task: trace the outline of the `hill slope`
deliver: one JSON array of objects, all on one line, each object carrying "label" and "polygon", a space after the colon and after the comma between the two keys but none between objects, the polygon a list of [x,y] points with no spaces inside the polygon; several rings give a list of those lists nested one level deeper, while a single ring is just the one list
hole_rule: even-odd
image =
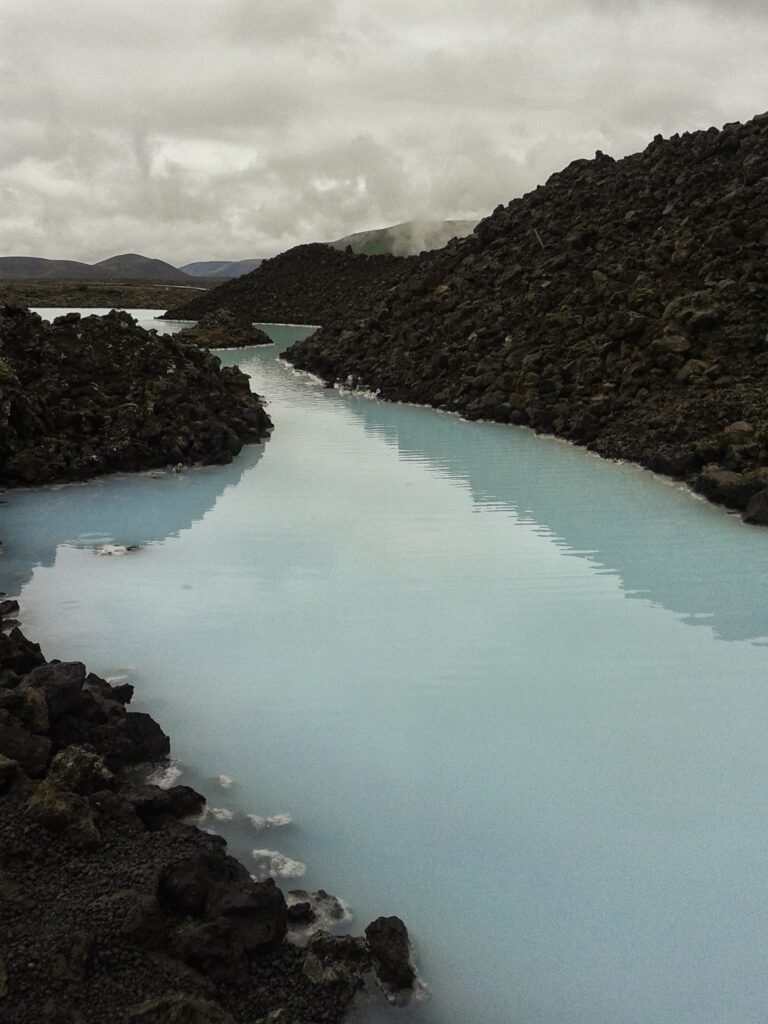
[{"label": "hill slope", "polygon": [[100,279],[101,275],[90,265],[76,261],[64,260],[53,260],[36,257],[0,257],[0,279],[8,280],[65,279]]},{"label": "hill slope", "polygon": [[443,247],[454,237],[462,238],[469,234],[476,225],[476,221],[464,220],[435,221],[430,220],[414,220],[389,227],[354,233],[330,243],[334,248],[342,250],[351,245],[353,252],[372,255],[387,253],[399,256],[416,255],[423,251],[435,250]]},{"label": "hill slope", "polygon": [[161,260],[149,258],[136,254],[121,254],[102,261],[94,265],[94,269],[103,277],[136,280],[189,280],[188,276],[180,270]]},{"label": "hill slope", "polygon": [[36,257],[0,257],[0,280],[106,280],[111,279],[134,280],[158,280],[189,281],[189,276],[166,262],[134,254],[125,254],[112,257],[93,265],[71,260],[53,260]]},{"label": "hill slope", "polygon": [[577,160],[533,192],[498,209],[462,241],[418,260],[410,282],[382,296],[362,325],[332,324],[286,353],[295,365],[331,380],[348,380],[380,390],[381,397],[429,404],[469,416],[528,425],[585,444],[604,456],[630,459],[691,482],[708,497],[740,509],[768,483],[768,347],[765,336],[768,305],[768,113],[746,124],[656,140],[643,152],[617,162],[599,153],[594,160]]},{"label": "hill slope", "polygon": [[215,310],[226,310],[262,323],[276,322],[313,324],[326,323],[341,317],[359,317],[367,311],[371,295],[382,294],[410,273],[413,261],[388,255],[368,256],[340,252],[322,242],[296,247],[262,263],[259,268],[251,273],[221,285],[166,312],[165,319],[196,319]]},{"label": "hill slope", "polygon": [[263,261],[262,259],[249,259],[237,261],[202,261],[186,264],[179,268],[182,272],[193,277],[216,278],[226,279],[239,277],[258,268]]}]

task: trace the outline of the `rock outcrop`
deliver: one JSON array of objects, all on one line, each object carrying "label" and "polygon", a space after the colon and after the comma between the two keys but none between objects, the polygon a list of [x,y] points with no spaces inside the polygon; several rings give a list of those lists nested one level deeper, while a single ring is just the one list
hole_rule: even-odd
[{"label": "rock outcrop", "polygon": [[139,470],[177,464],[226,463],[247,443],[264,439],[272,426],[259,398],[250,391],[248,377],[235,367],[222,368],[218,359],[200,347],[143,329],[125,312],[82,318],[76,312],[57,318],[51,325],[20,307],[4,307],[0,312],[0,485],[27,485],[88,478],[106,472]]},{"label": "rock outcrop", "polygon": [[255,271],[213,289],[167,311],[163,318],[199,320],[212,311],[223,310],[259,323],[327,324],[366,315],[374,299],[396,284],[407,279],[414,269],[417,258],[402,258],[389,255],[357,255],[349,251],[338,251],[326,244],[315,243],[296,247],[262,263]]},{"label": "rock outcrop", "polygon": [[[414,259],[408,280],[378,296],[354,325],[345,315],[287,351],[286,357],[297,367],[346,386],[372,388],[383,398],[427,404],[467,416],[524,425],[572,440],[608,457],[628,459],[690,483],[710,499],[740,509],[768,486],[768,337],[768,113],[751,121],[665,139],[658,135],[645,151],[617,162],[599,152],[593,160],[577,160],[531,193],[496,210],[465,239]],[[757,522],[764,518],[765,495],[749,516]]]},{"label": "rock outcrop", "polygon": [[254,326],[248,317],[225,309],[211,311],[203,315],[194,327],[187,328],[174,335],[178,340],[211,349],[222,348],[238,348],[273,344],[272,340],[265,332]]}]

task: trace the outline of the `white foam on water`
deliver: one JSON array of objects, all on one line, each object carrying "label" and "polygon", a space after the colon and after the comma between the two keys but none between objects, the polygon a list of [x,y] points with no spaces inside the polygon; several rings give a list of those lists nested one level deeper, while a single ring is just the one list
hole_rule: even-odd
[{"label": "white foam on water", "polygon": [[254,849],[251,854],[257,865],[254,876],[257,880],[262,881],[269,877],[295,878],[302,877],[306,871],[306,864],[288,857],[280,852],[266,849]]},{"label": "white foam on water", "polygon": [[146,779],[147,783],[154,785],[164,790],[169,789],[174,786],[183,773],[183,770],[179,767],[177,763],[173,762],[167,765],[159,765],[150,772]]},{"label": "white foam on water", "polygon": [[263,817],[252,813],[245,816],[255,830],[260,831],[266,829],[278,828],[287,826],[291,824],[293,820],[290,814],[284,813]]},{"label": "white foam on water", "polygon": [[284,813],[282,814],[277,814],[270,816],[265,819],[265,823],[268,828],[275,828],[284,827],[290,825],[293,820],[290,814]]},{"label": "white foam on water", "polygon": [[208,811],[212,817],[218,821],[230,821],[234,819],[235,814],[231,809],[220,807],[209,807]]},{"label": "white foam on water", "polygon": [[345,901],[322,890],[311,892],[304,890],[291,890],[286,895],[287,906],[308,902],[315,916],[313,921],[303,924],[291,925],[291,932],[298,932],[307,937],[320,930],[328,930],[335,927],[349,924],[353,919],[353,914],[351,908]]},{"label": "white foam on water", "polygon": [[94,549],[95,553],[101,556],[122,556],[137,551],[141,545],[118,545],[106,543]]},{"label": "white foam on water", "polygon": [[232,787],[234,780],[229,776],[225,774],[221,774],[216,777],[215,781],[221,788],[226,790]]}]

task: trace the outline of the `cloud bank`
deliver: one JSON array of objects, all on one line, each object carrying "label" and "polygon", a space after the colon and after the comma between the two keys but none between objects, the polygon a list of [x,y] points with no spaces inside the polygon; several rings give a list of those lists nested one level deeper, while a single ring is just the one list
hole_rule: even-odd
[{"label": "cloud bank", "polygon": [[768,106],[768,6],[761,0],[425,0],[217,0],[55,0],[4,0],[0,62],[0,255],[35,255],[96,261],[120,251],[137,251],[178,264],[193,260],[266,257],[300,242],[320,240],[413,218],[477,218],[541,182],[570,160],[601,149],[618,157],[643,147],[653,136],[747,119]]}]

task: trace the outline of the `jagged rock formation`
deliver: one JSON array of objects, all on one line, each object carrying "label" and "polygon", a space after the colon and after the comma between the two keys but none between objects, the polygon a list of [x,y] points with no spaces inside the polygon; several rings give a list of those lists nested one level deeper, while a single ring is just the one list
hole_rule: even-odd
[{"label": "jagged rock formation", "polygon": [[[386,919],[401,946],[317,932],[303,949],[285,942],[289,921],[285,898],[272,879],[255,882],[245,867],[226,853],[225,841],[182,819],[200,813],[205,799],[187,786],[164,789],[136,782],[126,767],[166,757],[170,740],[148,715],[127,711],[134,687],[110,685],[77,662],[46,662],[39,648],[15,628],[0,634],[0,1019],[5,1024],[93,1024],[129,1020],[168,1024],[194,1021],[248,1024],[258,1020],[338,1024],[370,970],[378,966],[381,986],[413,987],[407,964],[407,933],[399,919]],[[0,607],[0,618],[19,609],[13,600]]]},{"label": "jagged rock formation", "polygon": [[236,368],[222,368],[217,358],[201,348],[141,328],[125,312],[82,318],[74,312],[49,323],[21,308],[5,307],[0,313],[0,484],[10,485],[81,479],[107,472],[133,470],[179,464],[230,462],[245,443],[264,439],[272,425],[258,397],[250,392],[247,376]]},{"label": "jagged rock formation", "polygon": [[183,330],[175,334],[178,340],[208,348],[234,348],[267,345],[271,345],[272,341],[266,333],[253,325],[247,317],[222,309],[204,314],[195,326]]},{"label": "jagged rock formation", "polygon": [[296,247],[264,262],[254,272],[224,284],[167,311],[164,318],[197,320],[214,310],[228,310],[253,322],[280,323],[323,324],[365,315],[374,295],[382,295],[395,284],[406,279],[413,269],[414,259],[382,255],[355,255],[348,251],[340,252],[325,244],[315,243]]},{"label": "jagged rock formation", "polygon": [[[466,239],[413,261],[410,279],[376,300],[355,325],[343,317],[287,351],[288,360],[331,381],[377,389],[382,398],[425,403],[468,416],[526,425],[582,443],[604,456],[628,459],[689,481],[710,499],[739,508],[768,486],[768,341],[768,113],[748,122],[653,141],[645,151],[617,162],[599,152],[593,160],[577,160],[531,193],[495,211]],[[765,503],[752,505],[755,518],[765,514]]]}]

